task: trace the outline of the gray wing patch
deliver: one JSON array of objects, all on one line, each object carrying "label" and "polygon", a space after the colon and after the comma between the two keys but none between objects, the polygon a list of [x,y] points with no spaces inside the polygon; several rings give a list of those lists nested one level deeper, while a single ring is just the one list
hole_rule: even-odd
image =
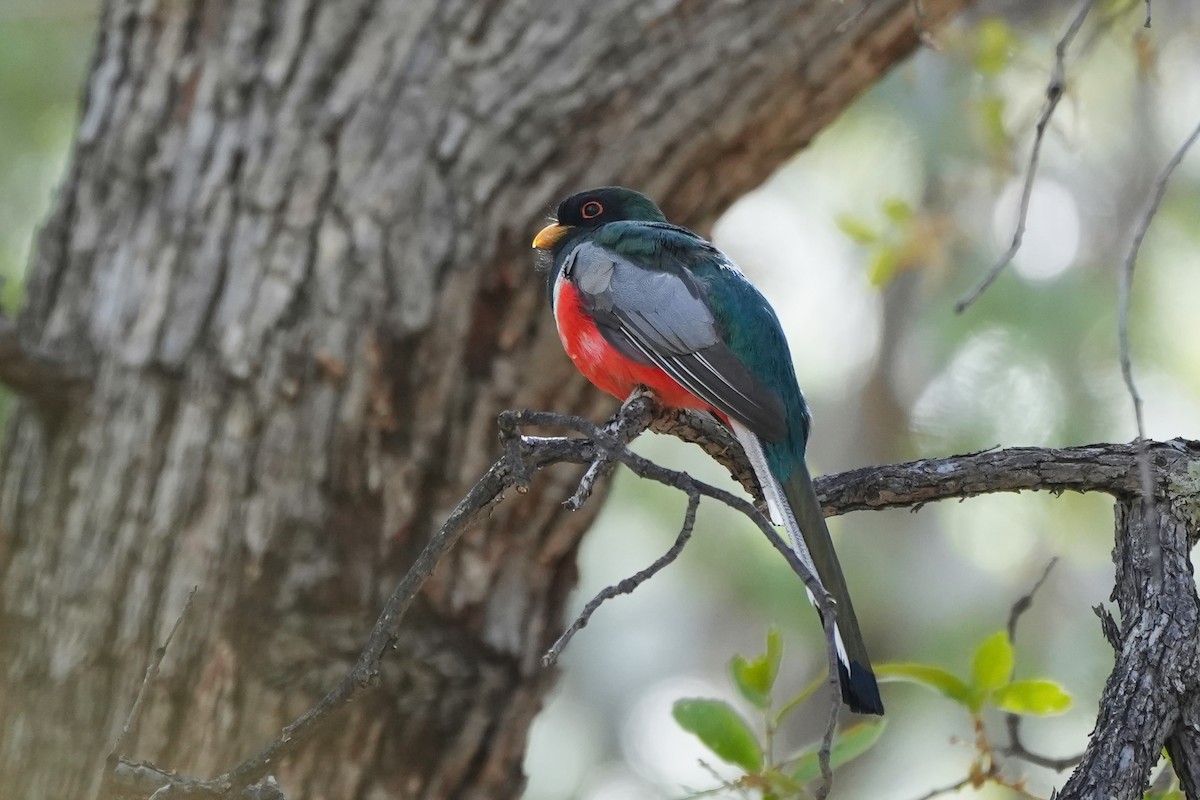
[{"label": "gray wing patch", "polygon": [[696,396],[769,441],[780,441],[787,433],[786,413],[781,401],[724,343],[717,323],[701,295],[701,289],[689,273],[647,269],[589,241],[576,248],[565,268],[565,278],[572,280],[587,310],[608,342],[627,357],[640,363],[656,365]]}]

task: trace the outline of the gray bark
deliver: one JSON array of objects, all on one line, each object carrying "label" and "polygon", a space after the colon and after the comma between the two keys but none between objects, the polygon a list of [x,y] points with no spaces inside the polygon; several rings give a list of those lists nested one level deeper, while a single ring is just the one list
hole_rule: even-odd
[{"label": "gray bark", "polygon": [[[602,404],[559,354],[526,249],[537,221],[561,193],[591,183],[627,182],[658,196],[673,219],[702,226],[794,152],[917,43],[909,0],[848,4],[826,2],[559,3],[548,0],[110,0],[105,7],[73,159],[56,207],[38,240],[19,329],[25,364],[0,358],[2,375],[28,394],[10,416],[0,463],[0,797],[63,798],[92,796],[151,657],[196,585],[195,604],[173,641],[126,754],[202,777],[223,771],[268,739],[346,671],[394,580],[497,450],[493,423],[500,408],[525,405],[594,414]],[[574,549],[591,515],[566,516],[558,505],[571,485],[566,474],[541,479],[521,502],[502,506],[435,573],[389,661],[376,702],[351,706],[320,740],[278,768],[287,797],[504,798],[518,793],[526,730],[552,677],[537,665],[574,578]],[[966,0],[924,0],[932,25]]]}]

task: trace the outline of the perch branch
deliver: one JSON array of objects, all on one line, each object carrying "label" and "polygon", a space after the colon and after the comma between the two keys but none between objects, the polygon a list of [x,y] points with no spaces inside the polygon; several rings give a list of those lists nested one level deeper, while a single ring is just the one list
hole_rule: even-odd
[{"label": "perch branch", "polygon": [[[115,769],[119,782],[128,787],[131,776],[160,781],[156,800],[184,797],[245,797],[247,788],[258,785],[276,764],[314,736],[337,710],[378,683],[380,660],[396,640],[402,618],[433,568],[469,527],[499,501],[507,489],[524,487],[530,476],[556,463],[590,465],[607,458],[625,465],[637,476],[726,504],[751,519],[812,590],[825,619],[827,644],[831,645],[832,602],[752,502],[636,455],[624,444],[648,428],[669,431],[711,453],[746,485],[750,467],[726,434],[703,416],[676,413],[658,417],[653,399],[641,396],[626,403],[611,424],[603,428],[580,418],[544,412],[508,411],[499,418],[504,452],[460,502],[431,539],[388,600],[354,667],[333,690],[283,730],[280,736],[240,764],[212,780],[188,778],[148,765],[122,760]],[[828,516],[858,510],[917,506],[935,500],[1026,489],[1100,491],[1126,500],[1140,494],[1135,447],[1123,443],[1059,449],[1018,448],[863,469],[817,479],[817,488]],[[1161,477],[1156,486],[1168,486],[1170,477],[1186,478],[1188,463],[1200,454],[1200,443],[1177,440],[1147,445]],[[579,436],[542,437],[520,434],[521,426],[556,426],[577,432]]]},{"label": "perch branch", "polygon": [[[831,751],[841,705],[840,672],[838,668],[836,642],[836,607],[816,575],[809,571],[793,550],[783,542],[761,511],[757,507],[730,493],[694,479],[685,473],[667,469],[630,451],[624,441],[614,438],[610,432],[611,426],[600,428],[587,421],[548,412],[515,412],[514,423],[565,427],[592,438],[600,451],[595,464],[604,459],[618,460],[638,476],[684,491],[689,496],[689,504],[683,527],[675,546],[646,570],[626,582],[602,591],[588,606],[545,657],[551,661],[556,658],[576,631],[584,626],[594,611],[607,599],[631,591],[675,558],[690,535],[694,522],[695,510],[701,496],[713,498],[740,512],[753,522],[805,583],[822,618],[831,687],[830,711],[818,758],[822,778],[816,792],[816,800],[825,800],[832,787]],[[549,440],[522,437],[527,444],[538,445]],[[622,408],[622,412],[641,395],[636,394]],[[722,447],[723,455],[732,455],[735,451],[728,447]]]}]

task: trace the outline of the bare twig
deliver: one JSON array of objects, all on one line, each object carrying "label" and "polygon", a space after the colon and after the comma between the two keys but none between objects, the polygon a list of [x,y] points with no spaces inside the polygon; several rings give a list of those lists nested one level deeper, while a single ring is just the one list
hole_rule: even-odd
[{"label": "bare twig", "polygon": [[629,594],[676,559],[691,536],[693,532],[700,495],[696,493],[689,493],[687,507],[681,529],[672,546],[648,567],[614,585],[605,587],[588,603],[568,628],[552,645],[542,659],[543,666],[549,667],[554,664],[575,634],[587,625],[593,613],[606,601],[622,594]]},{"label": "bare twig", "polygon": [[[593,492],[596,482],[610,473],[615,466],[610,453],[603,449],[589,466],[579,481],[576,491],[563,505],[573,511],[581,509]],[[637,434],[630,436],[626,430],[628,421],[624,412],[627,407],[645,397],[652,397],[651,393],[638,385],[624,402],[621,409],[605,427],[608,432],[615,435],[624,443],[631,441]]]},{"label": "bare twig", "polygon": [[1124,261],[1119,288],[1119,339],[1122,374],[1133,403],[1139,438],[1144,438],[1144,422],[1141,397],[1137,390],[1132,376],[1128,329],[1133,274],[1141,246],[1161,203],[1172,175],[1200,134],[1199,124],[1175,153],[1155,182],[1155,189],[1135,231],[1129,251]]},{"label": "bare twig", "polygon": [[[624,442],[612,435],[610,428],[600,428],[587,421],[548,412],[521,411],[514,418],[515,424],[556,426],[574,429],[597,443],[598,450],[623,464],[637,475],[684,491],[689,497],[689,513],[680,536],[686,542],[685,532],[690,536],[689,518],[694,525],[693,501],[697,503],[701,495],[715,499],[740,512],[752,521],[804,582],[810,593],[822,619],[832,690],[830,716],[818,756],[822,779],[816,793],[818,800],[824,800],[832,787],[831,749],[841,702],[840,672],[837,667],[836,631],[836,606],[816,575],[807,568],[797,555],[781,538],[759,509],[742,499],[725,491],[694,479],[685,473],[667,469],[630,451]],[[649,568],[650,575],[677,557],[674,547]],[[606,590],[588,605],[598,607],[606,598],[623,592]],[[521,440],[532,447],[543,444],[549,440],[525,436]],[[634,402],[632,396],[621,411]],[[683,543],[677,540],[676,546],[681,550]],[[567,640],[575,633],[568,629]]]},{"label": "bare twig", "polygon": [[1084,0],[1068,28],[1055,47],[1055,63],[1046,90],[1046,101],[1035,127],[1035,135],[1025,176],[1013,238],[1009,247],[992,266],[982,279],[955,305],[955,313],[963,313],[994,282],[1020,249],[1024,236],[1033,186],[1037,174],[1042,144],[1050,121],[1065,91],[1066,85],[1066,54],[1092,7],[1095,0]]},{"label": "bare twig", "polygon": [[[559,438],[532,452],[522,450],[523,444],[513,433],[523,421],[523,412],[509,412],[500,416],[499,425],[505,442],[502,456],[459,503],[440,529],[435,533],[390,597],[372,630],[356,664],[337,686],[311,708],[284,729],[280,736],[231,770],[211,780],[199,781],[172,775],[158,798],[234,796],[266,775],[273,765],[308,741],[348,702],[377,683],[380,663],[385,652],[396,640],[400,622],[421,587],[441,559],[484,512],[500,499],[505,489],[527,485],[529,470],[537,470],[556,462],[591,463],[599,454],[594,442]],[[649,424],[656,406],[650,398],[644,398],[621,408],[620,415],[626,419],[621,429],[633,437]]]},{"label": "bare twig", "polygon": [[1007,626],[1007,631],[1010,642],[1015,640],[1016,628],[1020,618],[1031,606],[1033,598],[1045,582],[1058,560],[1057,556],[1050,559],[1042,574],[1029,591],[1015,602],[1011,608]]},{"label": "bare twig", "polygon": [[157,677],[168,648],[186,615],[191,608],[198,587],[193,587],[189,593],[183,607],[163,642],[155,651],[145,670],[145,674],[125,722],[106,760],[106,769],[96,796],[102,798],[109,796],[111,786],[116,776],[116,767],[121,762],[128,739],[136,729],[139,722],[143,705],[149,689]]},{"label": "bare twig", "polygon": [[[832,788],[833,778],[831,759],[832,747],[842,704],[839,664],[837,660],[835,618],[833,614],[823,612],[821,617],[826,641],[826,648],[828,676],[831,697],[829,713],[818,756],[821,777],[821,781],[815,793],[816,800],[826,800]],[[828,606],[833,605],[827,595],[824,604]]]},{"label": "bare twig", "polygon": [[1144,28],[1151,28],[1151,0],[1145,0],[1145,6],[1146,12],[1144,24]]},{"label": "bare twig", "polygon": [[[1081,759],[1081,755],[1059,758],[1048,757],[1028,750],[1022,741],[1020,733],[1022,718],[1018,714],[1008,713],[1005,720],[1010,742],[1001,751],[1006,755],[1015,757],[1036,765],[1052,769],[1060,772],[1078,763]],[[1048,563],[1042,574],[1029,591],[1015,602],[1011,608],[1007,628],[1009,640],[1015,641],[1016,629],[1021,616],[1031,607],[1033,598],[1048,578],[1059,558],[1053,557]]]},{"label": "bare twig", "polygon": [[971,784],[973,780],[973,776],[968,776],[955,783],[931,790],[913,800],[931,800],[942,795],[957,791]]},{"label": "bare twig", "polygon": [[142,707],[149,688],[156,678],[167,650],[181,624],[192,606],[198,587],[194,586],[189,592],[183,607],[163,643],[156,650],[146,669],[144,678],[122,730],[109,755],[110,763],[123,755],[125,745],[129,737],[138,724]]},{"label": "bare twig", "polygon": [[[1149,457],[1145,449],[1145,432],[1143,402],[1133,377],[1129,338],[1129,320],[1133,275],[1142,243],[1158,210],[1172,175],[1200,134],[1199,124],[1172,157],[1156,181],[1154,191],[1134,233],[1130,249],[1124,261],[1119,285],[1118,306],[1118,330],[1119,356],[1122,375],[1133,406],[1139,446],[1139,463],[1143,495],[1146,499],[1144,508],[1148,523],[1155,519],[1153,481]],[[1157,563],[1158,559],[1152,557],[1152,563]]]}]

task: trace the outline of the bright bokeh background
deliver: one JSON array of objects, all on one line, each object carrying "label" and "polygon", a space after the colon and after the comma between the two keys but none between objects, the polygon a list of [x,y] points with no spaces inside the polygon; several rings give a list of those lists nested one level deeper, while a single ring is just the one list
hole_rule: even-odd
[{"label": "bright bokeh background", "polygon": [[[717,224],[713,236],[773,301],[784,323],[816,421],[810,457],[815,472],[1013,445],[1063,446],[1133,437],[1135,424],[1117,358],[1116,303],[1120,265],[1156,175],[1200,118],[1200,7],[1155,3],[1153,29],[1142,29],[1143,2],[1098,2],[1072,53],[1068,90],[1047,136],[1024,245],[1010,268],[970,311],[957,317],[952,305],[1007,245],[1024,168],[1058,37],[1075,5],[1029,1],[987,3],[936,35],[941,51],[924,50],[889,76],[760,189],[739,201]],[[680,561],[633,594],[606,604],[566,651],[561,682],[531,735],[528,800],[636,800],[680,797],[718,784],[698,743],[671,721],[671,703],[684,696],[733,697],[724,671],[733,653],[757,654],[771,622],[785,631],[783,692],[805,686],[824,666],[819,628],[799,582],[749,525],[727,509],[704,503],[694,539]],[[1106,602],[1112,581],[1111,502],[1103,497],[1022,495],[927,506],[918,512],[857,513],[831,522],[875,660],[922,661],[965,672],[975,643],[1004,624],[1012,602],[1027,591],[1054,554],[1061,561],[1017,632],[1018,677],[1055,677],[1077,698],[1071,713],[1025,725],[1026,743],[1054,756],[1078,752],[1092,726],[1098,694],[1113,659],[1089,607]],[[17,306],[31,242],[63,171],[96,22],[96,0],[1,0],[0,5],[0,265],[7,308]],[[1151,436],[1200,438],[1200,153],[1196,151],[1179,169],[1138,262],[1132,321],[1134,360]],[[876,750],[838,775],[837,797],[910,798],[963,777],[972,755],[970,726],[961,710],[917,687],[885,685],[889,726]],[[572,611],[601,588],[643,568],[671,544],[684,509],[683,497],[623,475],[583,547],[581,580]],[[648,436],[638,447],[662,462],[725,485],[722,471],[689,446]],[[825,709],[817,705],[780,736],[784,746],[799,746],[819,736]],[[1031,790],[1044,797],[1062,777],[1030,767]],[[864,245],[849,234],[870,229],[877,241]],[[718,775],[737,774],[709,760]]]}]

